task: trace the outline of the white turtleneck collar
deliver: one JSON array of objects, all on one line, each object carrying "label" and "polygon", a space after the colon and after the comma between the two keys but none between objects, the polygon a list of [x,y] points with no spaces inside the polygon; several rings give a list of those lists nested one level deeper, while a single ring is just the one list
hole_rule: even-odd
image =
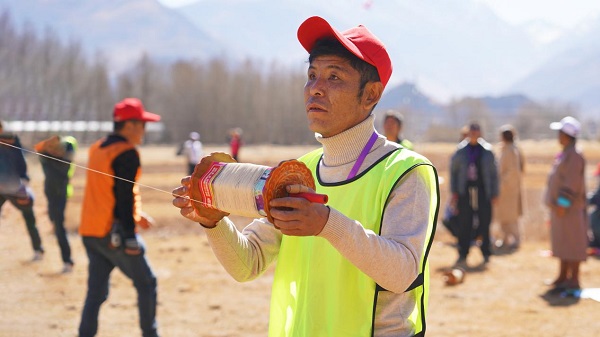
[{"label": "white turtleneck collar", "polygon": [[[357,160],[362,150],[375,130],[374,124],[375,116],[371,113],[365,120],[351,128],[341,133],[331,137],[325,138],[319,134],[315,134],[316,140],[323,145],[323,164],[327,166],[337,166],[351,163]],[[378,139],[372,148],[371,152],[384,144],[385,140],[383,136],[379,135]]]}]

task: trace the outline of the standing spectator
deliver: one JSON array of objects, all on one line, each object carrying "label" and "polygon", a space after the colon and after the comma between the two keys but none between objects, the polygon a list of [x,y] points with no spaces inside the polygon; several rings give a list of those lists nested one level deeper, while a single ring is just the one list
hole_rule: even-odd
[{"label": "standing spectator", "polygon": [[4,133],[3,124],[0,120],[0,210],[4,203],[8,201],[21,212],[26,224],[34,252],[33,261],[40,261],[43,257],[44,251],[39,233],[36,224],[36,219],[33,211],[34,197],[33,193],[27,185],[30,179],[27,173],[27,165],[22,150],[22,146],[17,135]]},{"label": "standing spectator", "polygon": [[242,145],[243,145],[241,137],[242,133],[242,129],[240,128],[233,128],[235,129],[231,130],[230,137],[230,148],[231,156],[237,161],[239,161],[239,151]]},{"label": "standing spectator", "polygon": [[[442,218],[442,223],[446,228],[452,235],[454,238],[458,239],[460,225],[459,223],[457,205],[456,201],[451,197],[446,204]],[[469,131],[469,126],[465,124],[459,131],[459,144],[468,137]],[[476,237],[476,232],[473,232],[473,236]]]},{"label": "standing spectator", "polygon": [[496,247],[501,248],[518,249],[520,244],[520,238],[519,217],[523,215],[522,181],[521,175],[524,171],[524,162],[522,154],[520,150],[515,143],[515,129],[510,125],[505,125],[500,128],[500,135],[501,141],[499,147],[498,167],[499,171],[499,194],[497,203],[494,212],[496,220],[499,222],[503,237],[496,242]]},{"label": "standing spectator", "polygon": [[200,134],[197,132],[190,132],[189,139],[184,142],[177,153],[179,155],[184,155],[186,158],[186,168],[189,176],[192,174],[194,170],[196,165],[200,160],[203,156],[203,149],[202,144],[200,140]]},{"label": "standing spectator", "polygon": [[73,267],[74,263],[71,257],[71,251],[64,223],[65,218],[64,214],[66,206],[67,198],[72,195],[72,187],[69,182],[74,173],[75,167],[72,163],[77,146],[77,142],[75,138],[71,136],[54,136],[35,145],[36,151],[44,155],[39,157],[45,177],[44,186],[44,192],[47,198],[48,215],[54,227],[54,231],[60,248],[63,265],[63,273],[71,272]]},{"label": "standing spectator", "polygon": [[595,192],[590,197],[588,201],[594,208],[593,212],[590,215],[590,227],[592,234],[592,238],[590,244],[592,248],[600,249],[600,162],[594,174],[597,180],[597,188]]},{"label": "standing spectator", "polygon": [[98,328],[98,316],[101,304],[108,298],[110,274],[115,267],[119,268],[133,283],[138,295],[139,322],[144,337],[158,336],[156,319],[157,289],[156,278],[145,256],[145,246],[141,237],[136,232],[136,225],[147,228],[151,219],[141,212],[141,201],[138,185],[132,183],[138,181],[141,172],[140,159],[136,146],[142,144],[145,131],[145,122],[158,122],[161,116],[145,111],[141,101],[135,98],[126,98],[114,106],[114,132],[91,145],[89,152],[89,168],[104,174],[88,170],[82,209],[81,223],[79,231],[89,259],[88,276],[88,288],[79,328],[79,337],[94,336]]},{"label": "standing spectator", "polygon": [[[309,127],[322,146],[299,158],[315,175],[316,192],[328,194],[328,206],[295,197],[276,198],[270,201],[272,223],[265,218],[255,219],[240,232],[227,216],[193,209],[189,199],[189,177],[184,178],[181,186],[174,190],[174,204],[184,216],[203,225],[213,251],[228,272],[238,281],[248,281],[259,277],[273,262],[277,261],[272,288],[269,336],[424,336],[429,280],[427,260],[435,229],[439,199],[437,177],[434,168],[427,159],[386,139],[375,131],[373,109],[378,102],[392,72],[391,61],[382,42],[362,25],[340,33],[320,17],[311,17],[302,23],[297,34],[300,42],[310,55],[304,94],[305,110]],[[288,185],[287,192],[310,192],[305,185]]]},{"label": "standing spectator", "polygon": [[545,202],[550,211],[551,244],[553,255],[560,260],[558,277],[549,284],[559,288],[579,288],[579,269],[580,263],[586,260],[588,243],[587,230],[587,200],[585,184],[585,160],[583,156],[576,148],[576,141],[581,129],[580,122],[568,115],[560,121],[550,124],[550,128],[558,131],[558,141],[562,148],[562,152],[558,154],[548,178]]},{"label": "standing spectator", "polygon": [[394,110],[388,110],[385,115],[383,126],[384,128],[384,133],[388,141],[395,142],[410,150],[413,150],[413,144],[409,140],[402,137],[402,134],[404,119],[403,115],[399,112]]},{"label": "standing spectator", "polygon": [[[458,213],[459,228],[458,241],[459,258],[456,264],[462,267],[466,267],[466,261],[473,237],[473,231],[480,235],[482,240],[480,248],[484,259],[484,263],[488,263],[491,254],[490,239],[490,225],[492,214],[492,206],[498,195],[498,182],[497,167],[491,145],[482,138],[479,123],[470,123],[468,137],[459,144],[457,150],[451,159],[450,170],[450,181],[453,204]],[[476,226],[473,225],[476,219]]]}]

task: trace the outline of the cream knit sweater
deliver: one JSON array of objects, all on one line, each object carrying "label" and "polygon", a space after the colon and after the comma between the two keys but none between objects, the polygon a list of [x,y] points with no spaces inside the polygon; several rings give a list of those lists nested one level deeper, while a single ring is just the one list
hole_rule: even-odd
[{"label": "cream knit sweater", "polygon": [[[401,180],[393,191],[384,216],[381,236],[370,230],[365,230],[360,223],[345,216],[332,208],[327,223],[319,235],[327,240],[345,257],[386,290],[379,293],[375,321],[375,336],[410,336],[414,333],[407,319],[414,306],[414,299],[404,292],[416,278],[425,238],[430,208],[437,205],[429,205],[430,193],[418,167]],[[247,281],[258,277],[276,259],[282,235],[265,218],[253,220],[241,233],[228,218],[224,218],[213,229],[206,229],[208,240],[216,256],[230,275],[238,281]],[[316,138],[322,144],[324,153],[319,169],[321,181],[330,183],[344,181],[374,130],[374,118],[373,114],[363,122],[333,137],[324,138],[317,134]],[[397,143],[387,142],[384,136],[380,135],[361,166],[359,173],[368,168],[384,155],[398,147]]]}]

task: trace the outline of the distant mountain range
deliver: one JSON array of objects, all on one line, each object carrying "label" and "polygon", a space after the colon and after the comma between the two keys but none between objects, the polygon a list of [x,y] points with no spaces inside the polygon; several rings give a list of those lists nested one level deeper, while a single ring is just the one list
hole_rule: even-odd
[{"label": "distant mountain range", "polygon": [[0,10],[7,10],[20,27],[25,24],[36,29],[43,36],[49,27],[65,40],[78,40],[92,57],[97,51],[110,60],[111,69],[116,72],[132,65],[144,53],[158,60],[170,61],[180,58],[196,58],[205,59],[218,54],[226,48],[217,41],[210,38],[203,30],[184,18],[179,12],[166,8],[155,0],[36,0],[0,0]]},{"label": "distant mountain range", "polygon": [[342,30],[361,24],[365,25],[385,42],[393,59],[394,74],[385,94],[405,89],[401,84],[408,82],[415,84],[438,102],[463,96],[502,96],[521,94],[540,100],[550,99],[575,102],[587,115],[597,115],[600,109],[600,18],[572,32],[540,22],[522,26],[512,26],[497,17],[490,8],[475,0],[416,1],[406,0],[371,1],[359,0],[203,0],[178,8],[168,8],[153,0],[0,0],[0,9],[7,8],[18,23],[27,22],[40,31],[51,26],[61,37],[80,40],[89,52],[101,51],[110,61],[115,72],[129,66],[145,52],[156,60],[172,61],[178,58],[195,58],[226,57],[235,61],[250,57],[270,62],[274,61],[300,69],[305,69],[306,53],[297,42],[296,29],[303,20],[312,15],[320,15]]}]

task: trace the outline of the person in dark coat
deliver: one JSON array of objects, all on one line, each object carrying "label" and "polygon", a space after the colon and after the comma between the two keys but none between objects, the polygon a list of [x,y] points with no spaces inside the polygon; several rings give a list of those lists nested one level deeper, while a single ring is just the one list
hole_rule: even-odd
[{"label": "person in dark coat", "polygon": [[27,173],[27,165],[22,150],[22,146],[17,135],[4,132],[3,124],[0,120],[0,210],[4,203],[8,201],[21,212],[26,224],[34,252],[33,261],[38,261],[43,258],[44,250],[42,246],[42,242],[36,224],[36,219],[33,211],[34,195],[30,188],[27,185],[30,179]]},{"label": "person in dark coat", "polygon": [[484,258],[484,263],[488,263],[491,254],[490,235],[490,226],[492,214],[492,205],[495,201],[499,193],[499,186],[497,164],[492,150],[492,146],[481,137],[481,130],[479,124],[472,122],[469,126],[469,135],[458,146],[457,150],[451,159],[450,172],[450,181],[453,207],[458,213],[459,228],[458,233],[458,242],[459,258],[456,264],[460,266],[466,266],[466,262],[474,232],[481,236],[481,251]]},{"label": "person in dark coat", "polygon": [[77,142],[75,138],[71,136],[54,136],[36,144],[35,150],[44,156],[39,156],[40,162],[45,176],[44,187],[44,192],[47,198],[48,204],[48,215],[54,227],[54,231],[61,251],[61,258],[63,262],[62,273],[68,273],[72,271],[74,263],[71,257],[71,251],[64,223],[65,218],[64,214],[68,197],[72,195],[72,187],[69,182],[74,172],[75,166],[71,163],[77,146]]}]

